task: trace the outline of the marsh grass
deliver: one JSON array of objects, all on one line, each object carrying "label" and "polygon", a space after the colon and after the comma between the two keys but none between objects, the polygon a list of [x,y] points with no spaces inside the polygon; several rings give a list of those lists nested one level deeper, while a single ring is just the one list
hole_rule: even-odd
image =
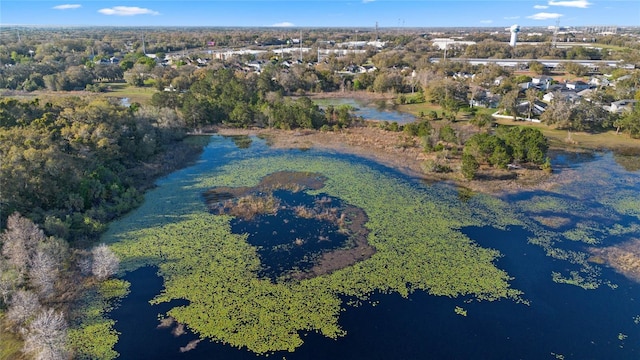
[{"label": "marsh grass", "polygon": [[129,102],[132,103],[149,104],[151,100],[152,95],[158,91],[151,86],[138,87],[132,86],[128,84],[124,83],[104,83],[105,86],[107,86],[108,91],[103,93],[99,93],[98,96],[108,97],[123,98],[129,98]]},{"label": "marsh grass", "polygon": [[280,201],[271,195],[267,196],[249,195],[234,199],[227,200],[222,203],[220,208],[212,209],[219,214],[228,214],[232,216],[239,217],[247,221],[254,219],[257,215],[270,214],[276,214],[280,206]]},{"label": "marsh grass", "polygon": [[588,250],[596,259],[600,259],[618,272],[631,279],[636,281],[640,281],[640,239],[634,239],[612,246],[600,248],[593,247]]}]

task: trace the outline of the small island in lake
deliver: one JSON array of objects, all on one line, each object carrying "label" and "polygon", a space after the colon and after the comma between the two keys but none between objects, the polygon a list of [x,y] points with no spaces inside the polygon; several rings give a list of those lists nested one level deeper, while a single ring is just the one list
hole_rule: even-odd
[{"label": "small island in lake", "polygon": [[[326,178],[320,174],[305,172],[279,171],[265,176],[255,187],[218,187],[205,191],[204,196],[209,209],[215,214],[226,214],[236,217],[235,226],[241,229],[240,233],[249,233],[248,243],[258,246],[258,253],[263,262],[270,262],[275,269],[263,269],[263,273],[274,279],[303,279],[323,275],[352,265],[359,261],[369,259],[375,252],[375,248],[369,245],[367,239],[369,231],[364,225],[369,220],[363,210],[323,194],[314,196],[301,194],[302,191],[322,189]],[[301,237],[293,226],[301,224],[309,229],[301,229],[307,236]],[[302,220],[309,220],[324,223],[324,226],[313,226]],[[286,268],[272,264],[278,260],[290,265]],[[277,214],[288,214],[276,224],[271,224],[279,220]],[[264,228],[273,229],[273,233],[265,233]]]}]

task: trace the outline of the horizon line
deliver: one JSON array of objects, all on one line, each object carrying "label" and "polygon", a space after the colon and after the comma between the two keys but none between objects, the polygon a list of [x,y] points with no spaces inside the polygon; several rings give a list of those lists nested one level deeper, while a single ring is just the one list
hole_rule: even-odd
[{"label": "horizon line", "polygon": [[[281,30],[288,29],[321,29],[325,28],[338,29],[355,29],[370,28],[375,29],[375,26],[358,26],[348,25],[342,26],[338,25],[332,26],[318,26],[320,25],[306,26],[302,25],[290,26],[256,25],[110,25],[66,24],[4,24],[0,23],[0,28],[5,27],[21,27],[54,28],[67,27],[74,28],[139,28],[143,27],[148,28],[174,28],[178,27],[183,28],[248,28],[277,29]],[[480,25],[476,26],[448,26],[442,25],[440,26],[407,26],[403,27],[393,26],[379,26],[378,29],[389,29],[393,30],[402,29],[445,29],[449,28],[456,29],[466,28],[477,29],[481,28],[486,29],[499,29],[505,27],[502,25],[484,26]],[[593,24],[586,24],[582,25],[573,25],[561,26],[561,28],[592,27],[640,28],[640,25]],[[525,28],[547,28],[552,27],[555,25],[519,25]]]}]

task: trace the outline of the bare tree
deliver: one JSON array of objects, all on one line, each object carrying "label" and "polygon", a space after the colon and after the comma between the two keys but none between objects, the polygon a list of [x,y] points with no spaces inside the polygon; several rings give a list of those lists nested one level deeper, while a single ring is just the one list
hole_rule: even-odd
[{"label": "bare tree", "polygon": [[63,313],[54,311],[53,309],[42,310],[29,325],[24,335],[24,343],[23,352],[32,355],[35,360],[66,360],[68,356],[65,346],[67,335],[67,325]]},{"label": "bare tree", "polygon": [[9,322],[16,325],[16,328],[21,328],[41,310],[41,306],[38,300],[37,295],[30,291],[24,290],[19,290],[14,293],[9,302],[9,307],[7,311],[6,318]]},{"label": "bare tree", "polygon": [[105,279],[112,275],[116,274],[118,270],[119,266],[119,259],[108,246],[104,244],[101,244],[92,249],[93,260],[92,263],[92,271],[93,275],[100,279]]},{"label": "bare tree", "polygon": [[47,298],[54,293],[55,284],[58,274],[58,270],[57,263],[53,256],[43,249],[38,249],[30,260],[29,276],[32,287],[33,285],[38,291],[39,295],[43,298]]},{"label": "bare tree", "polygon": [[14,213],[7,218],[7,229],[0,236],[0,240],[2,243],[2,254],[7,258],[8,262],[16,268],[21,274],[25,274],[31,257],[34,253],[37,245],[45,240],[45,235],[30,219],[23,217],[18,213]]},{"label": "bare tree", "polygon": [[78,255],[79,259],[77,261],[77,265],[82,275],[86,276],[90,276],[92,273],[92,257],[90,252],[86,251],[78,251]]}]

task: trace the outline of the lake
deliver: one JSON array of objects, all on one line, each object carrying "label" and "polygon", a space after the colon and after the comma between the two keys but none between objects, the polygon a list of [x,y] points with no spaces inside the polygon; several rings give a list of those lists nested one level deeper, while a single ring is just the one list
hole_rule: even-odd
[{"label": "lake", "polygon": [[[273,150],[257,137],[239,149],[232,139],[214,136],[197,164],[167,176],[146,196],[145,204],[112,226],[104,238],[123,257],[124,279],[131,283],[131,293],[108,315],[116,321],[115,329],[122,334],[115,348],[123,359],[252,359],[265,356],[290,359],[413,359],[417,358],[588,359],[637,359],[640,355],[640,284],[589,258],[591,248],[605,249],[640,236],[639,172],[625,170],[610,153],[579,154],[553,153],[559,185],[550,191],[526,191],[495,197],[481,195],[459,196],[458,190],[446,184],[425,184],[376,163],[353,156],[317,151]],[[377,251],[372,257],[330,273],[297,283],[277,278],[282,271],[303,271],[318,253],[301,254],[298,248],[288,257],[265,258],[286,243],[320,234],[337,244],[312,251],[329,251],[344,245],[345,237],[332,237],[337,230],[325,223],[297,223],[292,211],[262,216],[243,223],[221,215],[208,215],[201,193],[210,188],[252,186],[264,175],[277,171],[322,171],[327,178],[323,188],[295,193],[259,190],[261,196],[274,196],[295,208],[335,196],[337,206],[346,203],[368,211],[369,242]],[[191,319],[184,334],[175,337],[170,328],[158,328],[158,317],[168,312],[178,318]],[[310,306],[318,313],[308,318],[307,310],[281,307],[284,301],[292,307]],[[282,323],[270,333],[260,333],[264,322]],[[279,262],[277,274],[260,272],[275,261]],[[199,341],[193,330],[217,339]],[[215,300],[211,302],[189,294],[197,292]],[[189,351],[180,351],[191,342],[196,347]],[[261,309],[278,309],[282,316]],[[199,226],[211,226],[210,231],[199,230]],[[210,225],[221,220],[222,227]],[[176,234],[189,234],[184,240]]]},{"label": "lake", "polygon": [[399,124],[404,124],[416,121],[416,117],[407,113],[395,110],[392,106],[388,105],[387,100],[365,100],[350,98],[328,98],[324,99],[314,99],[313,101],[322,108],[332,105],[333,106],[348,105],[355,109],[353,112],[355,116],[359,116],[366,120],[396,122]]}]

